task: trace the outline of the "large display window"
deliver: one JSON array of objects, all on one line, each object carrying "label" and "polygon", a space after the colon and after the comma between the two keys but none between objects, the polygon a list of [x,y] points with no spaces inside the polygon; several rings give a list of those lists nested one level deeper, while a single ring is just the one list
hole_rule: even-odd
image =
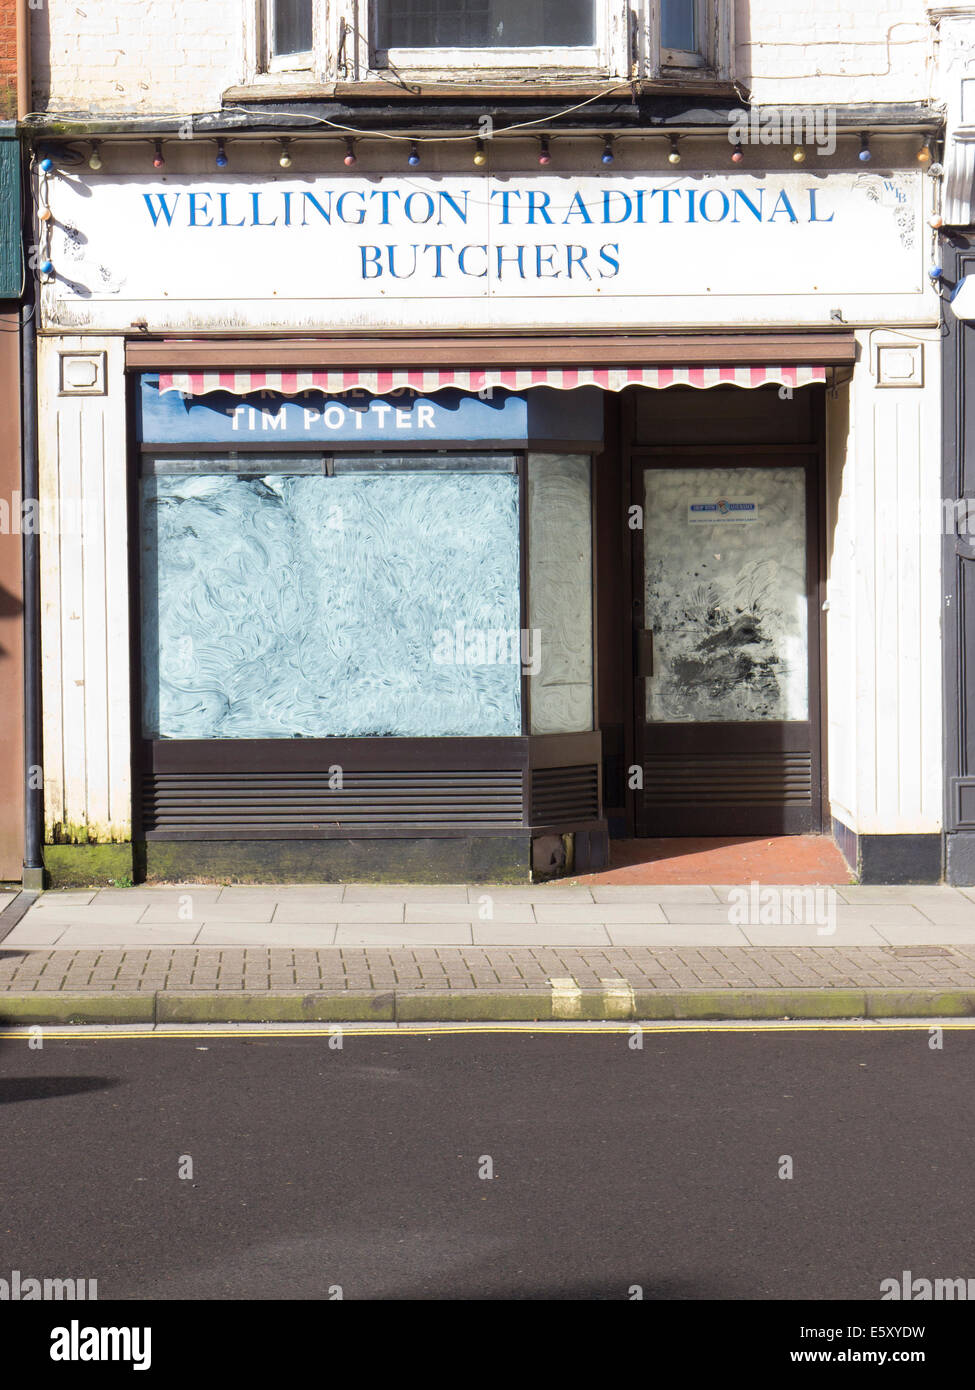
[{"label": "large display window", "polygon": [[228,454],[144,454],[139,499],[141,559],[143,738],[158,740],[502,737],[590,731],[593,727],[591,459],[588,455],[496,452],[351,455]]}]

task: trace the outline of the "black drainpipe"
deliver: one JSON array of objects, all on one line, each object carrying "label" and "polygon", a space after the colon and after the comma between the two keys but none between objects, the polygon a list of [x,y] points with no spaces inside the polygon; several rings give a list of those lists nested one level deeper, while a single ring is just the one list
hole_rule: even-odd
[{"label": "black drainpipe", "polygon": [[[22,536],[23,572],[25,720],[24,732],[25,758],[25,838],[23,880],[24,890],[38,890],[44,887],[44,830],[41,668],[40,537],[36,527],[25,528]],[[23,208],[24,293],[21,314],[21,430],[23,499],[38,499],[36,516],[40,516],[37,395],[37,322],[38,302],[33,252],[34,236],[29,150],[25,149],[22,168]]]}]

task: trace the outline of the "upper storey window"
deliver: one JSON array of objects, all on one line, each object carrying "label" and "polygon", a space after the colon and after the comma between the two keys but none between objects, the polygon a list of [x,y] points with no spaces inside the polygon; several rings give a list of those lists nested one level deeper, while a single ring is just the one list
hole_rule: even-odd
[{"label": "upper storey window", "polygon": [[538,0],[532,5],[520,0],[409,0],[374,0],[376,45],[382,51],[399,48],[409,49],[454,48],[475,49],[593,47],[596,39],[597,0]]},{"label": "upper storey window", "polygon": [[524,82],[536,78],[541,85],[561,77],[624,78],[691,76],[693,68],[717,77],[729,77],[733,0],[261,0],[262,51],[253,55],[254,73],[304,72],[324,81],[363,81],[373,77],[459,83],[487,76]]}]

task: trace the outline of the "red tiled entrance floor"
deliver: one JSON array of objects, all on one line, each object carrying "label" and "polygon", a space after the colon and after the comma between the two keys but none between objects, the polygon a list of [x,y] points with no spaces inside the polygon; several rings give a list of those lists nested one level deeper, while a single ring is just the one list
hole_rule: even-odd
[{"label": "red tiled entrance floor", "polygon": [[581,884],[737,884],[757,881],[766,884],[824,885],[848,883],[854,877],[835,843],[829,837],[808,835],[765,838],[667,838],[614,840],[610,842],[610,868],[600,872],[577,877]]}]

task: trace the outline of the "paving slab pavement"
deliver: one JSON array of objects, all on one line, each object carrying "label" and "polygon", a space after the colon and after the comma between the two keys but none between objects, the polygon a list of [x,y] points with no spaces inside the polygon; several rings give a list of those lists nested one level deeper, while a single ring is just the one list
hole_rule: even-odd
[{"label": "paving slab pavement", "polygon": [[0,937],[0,1021],[201,1021],[518,1018],[975,1016],[975,893],[937,886],[858,890],[854,884],[815,889],[820,898],[794,896],[804,890],[782,886],[768,923],[751,907],[742,915],[738,885],[559,885],[507,889],[481,885],[231,887],[200,886],[46,893],[32,901],[27,894],[7,907]]}]

